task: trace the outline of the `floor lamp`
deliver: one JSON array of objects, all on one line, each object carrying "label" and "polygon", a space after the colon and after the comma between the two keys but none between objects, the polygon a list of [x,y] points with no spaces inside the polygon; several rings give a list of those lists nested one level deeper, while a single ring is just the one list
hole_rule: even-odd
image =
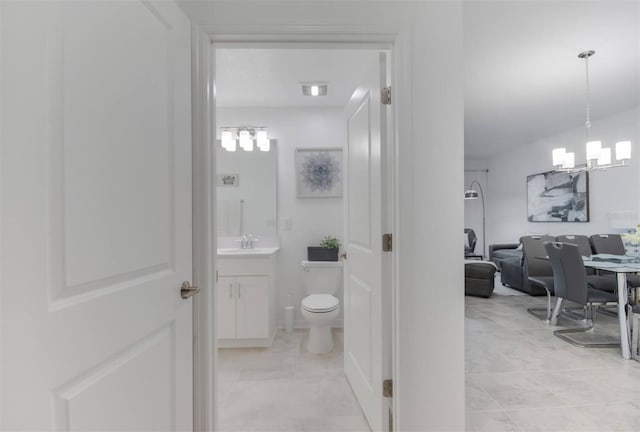
[{"label": "floor lamp", "polygon": [[[472,200],[476,199],[480,196],[482,203],[482,247],[483,245],[482,256],[484,260],[486,246],[485,237],[486,239],[485,216],[485,202],[484,197],[483,190],[480,184],[477,180],[473,180],[469,186],[469,187],[464,193],[464,200]],[[476,184],[480,193],[480,194],[472,187]]]}]

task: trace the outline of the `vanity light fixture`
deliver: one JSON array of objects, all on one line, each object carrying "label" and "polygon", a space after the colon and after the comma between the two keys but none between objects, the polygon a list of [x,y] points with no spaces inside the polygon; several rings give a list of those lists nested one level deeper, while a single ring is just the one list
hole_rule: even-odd
[{"label": "vanity light fixture", "polygon": [[265,152],[269,151],[271,142],[266,131],[266,127],[262,126],[234,126],[232,127],[223,127],[221,133],[221,147],[228,151],[235,152],[238,146],[245,151],[254,151],[254,143],[258,149]]},{"label": "vanity light fixture", "polygon": [[575,172],[595,170],[602,170],[610,168],[626,166],[631,157],[631,141],[620,141],[616,143],[615,150],[616,159],[620,163],[612,164],[611,153],[611,148],[602,148],[602,142],[597,140],[589,140],[589,131],[591,126],[589,98],[590,96],[588,58],[595,54],[595,51],[590,50],[579,53],[578,58],[585,60],[586,74],[586,120],[585,124],[586,144],[586,163],[576,166],[575,161],[575,153],[571,152],[567,153],[565,148],[557,148],[552,150],[552,160],[555,170],[567,172]]}]

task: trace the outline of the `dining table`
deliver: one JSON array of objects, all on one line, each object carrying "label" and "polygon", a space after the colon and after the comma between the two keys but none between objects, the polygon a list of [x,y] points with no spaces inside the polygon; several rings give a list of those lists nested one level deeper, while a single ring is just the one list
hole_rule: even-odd
[{"label": "dining table", "polygon": [[640,262],[631,262],[631,260],[624,260],[622,255],[619,259],[612,258],[611,260],[597,260],[597,257],[593,256],[584,260],[585,267],[591,268],[600,271],[616,273],[618,302],[617,311],[620,333],[620,340],[621,354],[624,359],[631,359],[631,339],[627,321],[628,288],[627,283],[627,274],[634,274],[640,272]]}]

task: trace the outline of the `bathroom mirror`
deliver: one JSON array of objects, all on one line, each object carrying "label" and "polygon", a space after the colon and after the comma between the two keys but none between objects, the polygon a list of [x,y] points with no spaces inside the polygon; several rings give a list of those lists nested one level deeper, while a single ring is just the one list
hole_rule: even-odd
[{"label": "bathroom mirror", "polygon": [[222,148],[219,140],[216,144],[217,198],[217,236],[222,237],[235,237],[250,233],[257,237],[277,237],[277,231],[277,144],[276,140],[271,140],[271,149],[265,152],[257,150],[248,152],[239,148],[233,153]]}]

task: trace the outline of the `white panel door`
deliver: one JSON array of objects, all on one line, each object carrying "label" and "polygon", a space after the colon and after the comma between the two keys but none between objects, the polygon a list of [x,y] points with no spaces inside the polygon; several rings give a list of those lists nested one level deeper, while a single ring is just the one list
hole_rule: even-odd
[{"label": "white panel door", "polygon": [[381,164],[380,103],[379,90],[371,88],[358,88],[347,105],[346,116],[348,136],[345,157],[345,248],[347,255],[344,274],[344,328],[345,336],[344,359],[346,375],[372,430],[383,430],[385,414],[382,395],[382,361],[383,357],[382,298],[381,203]]},{"label": "white panel door", "polygon": [[192,279],[191,237],[190,24],[174,2],[173,1],[0,2],[2,35],[1,106],[1,275],[0,284],[1,371],[0,430],[192,430],[192,304],[179,296],[181,281]]},{"label": "white panel door", "polygon": [[237,338],[269,338],[269,276],[239,276],[236,278],[237,294],[237,311],[236,324]]}]

